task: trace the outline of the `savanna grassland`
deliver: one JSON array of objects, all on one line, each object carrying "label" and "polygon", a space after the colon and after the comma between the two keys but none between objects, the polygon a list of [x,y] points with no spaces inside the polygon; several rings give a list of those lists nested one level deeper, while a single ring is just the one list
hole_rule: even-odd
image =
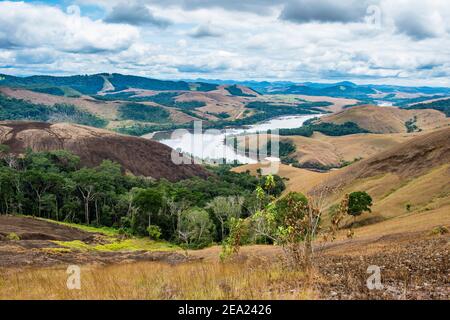
[{"label": "savanna grassland", "polygon": [[[155,248],[137,248],[150,250],[146,259],[142,250],[135,255],[109,251],[108,256],[118,258],[101,261],[95,258],[96,253],[74,249],[75,260],[44,267],[2,268],[0,275],[0,299],[114,299],[368,299],[449,299],[448,266],[448,234],[443,234],[434,226],[442,221],[435,215],[427,214],[417,220],[413,217],[394,219],[375,226],[369,226],[356,229],[354,238],[348,241],[343,233],[334,243],[318,243],[315,256],[314,268],[308,272],[286,268],[281,247],[270,246],[246,246],[231,260],[222,263],[219,258],[221,247],[214,247],[188,252],[188,257],[181,249],[171,248],[165,257],[153,258],[157,261],[148,261]],[[81,290],[68,290],[66,284],[68,277],[66,272],[67,264],[77,261],[84,261],[81,271]],[[366,285],[368,265],[381,265],[384,290],[368,290]],[[46,251],[48,255],[68,255],[68,251]],[[447,213],[446,221],[450,223],[450,218]]]}]

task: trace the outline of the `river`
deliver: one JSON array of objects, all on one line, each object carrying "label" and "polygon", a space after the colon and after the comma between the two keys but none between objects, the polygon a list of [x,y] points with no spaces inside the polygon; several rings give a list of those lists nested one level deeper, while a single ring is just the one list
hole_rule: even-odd
[{"label": "river", "polygon": [[312,115],[284,116],[257,124],[248,126],[244,128],[220,130],[207,130],[201,134],[192,133],[187,130],[178,130],[168,133],[157,133],[150,136],[147,136],[181,152],[192,155],[203,160],[220,159],[225,159],[229,162],[236,161],[246,164],[257,163],[255,159],[236,152],[233,148],[223,142],[228,137],[245,134],[250,134],[258,132],[263,133],[269,130],[282,129],[289,129],[301,127],[306,120],[321,116],[316,114]]}]

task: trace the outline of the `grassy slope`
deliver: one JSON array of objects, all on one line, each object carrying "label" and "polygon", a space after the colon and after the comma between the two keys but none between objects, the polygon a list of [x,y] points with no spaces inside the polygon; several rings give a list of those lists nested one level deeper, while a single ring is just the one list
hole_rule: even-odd
[{"label": "grassy slope", "polygon": [[[359,134],[336,137],[327,136],[320,133],[315,133],[312,137],[292,136],[280,137],[281,141],[292,141],[295,145],[297,151],[290,155],[294,158],[299,161],[300,164],[309,163],[319,164],[325,166],[338,166],[344,161],[351,162],[357,159],[363,158],[364,159],[395,146],[412,138],[418,134]],[[256,135],[250,135],[248,136],[242,136],[238,137],[238,147],[243,148],[245,144],[251,147],[257,147]]]},{"label": "grassy slope", "polygon": [[362,128],[366,129],[374,133],[405,133],[406,129],[405,122],[417,116],[417,127],[425,131],[445,127],[450,125],[450,119],[446,117],[444,113],[434,110],[406,110],[393,107],[363,106],[349,108],[335,114],[321,118],[321,121],[342,124],[346,122],[354,122]]},{"label": "grassy slope", "polygon": [[[318,173],[282,165],[278,174],[286,178],[287,191],[295,191],[314,194],[319,187],[332,187],[334,191],[327,194],[327,206],[340,201],[346,193],[363,190],[368,192],[374,199],[373,213],[361,216],[358,220],[379,217],[378,221],[413,213],[420,213],[435,210],[442,210],[450,206],[450,166],[446,160],[448,156],[448,144],[447,135],[450,134],[450,130],[440,130],[430,134],[421,134],[409,141],[382,152],[366,160],[354,164],[346,168],[325,173]],[[260,165],[245,165],[234,170],[239,171],[249,170],[255,172]]]}]

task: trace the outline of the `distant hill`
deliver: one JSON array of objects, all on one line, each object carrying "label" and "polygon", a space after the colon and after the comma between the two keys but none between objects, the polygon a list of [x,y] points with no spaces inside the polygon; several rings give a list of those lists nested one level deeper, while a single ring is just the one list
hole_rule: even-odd
[{"label": "distant hill", "polygon": [[[100,73],[91,75],[18,77],[9,75],[0,74],[0,120],[29,120],[53,122],[68,122],[104,128],[138,136],[157,131],[173,130],[179,128],[189,128],[193,120],[203,120],[208,127],[220,128],[247,125],[284,115],[341,112],[329,121],[337,123],[345,118],[355,118],[355,122],[362,128],[377,133],[387,133],[426,130],[442,125],[441,119],[426,110],[419,112],[408,109],[434,109],[448,115],[449,88],[407,87],[384,85],[359,85],[349,81],[344,81],[335,83],[247,81],[195,80],[181,81],[163,80],[131,75]],[[398,111],[392,114],[372,118],[361,112],[365,110],[354,111],[352,107],[366,104],[379,105],[395,105],[408,110],[404,112]]]},{"label": "distant hill", "polygon": [[192,84],[182,81],[173,81],[153,79],[144,77],[118,74],[117,73],[109,74],[104,73],[102,74],[67,76],[41,76],[17,77],[8,75],[0,74],[0,85],[14,87],[24,88],[50,94],[64,95],[64,88],[70,88],[76,93],[81,94],[92,95],[101,92],[104,88],[105,80],[109,82],[112,86],[108,91],[120,91],[132,88],[139,89],[161,91],[189,91],[195,86],[195,90],[204,91],[209,91],[213,90],[218,86],[205,83],[200,83]]},{"label": "distant hill", "polygon": [[377,91],[370,87],[362,86],[358,86],[350,82],[336,83],[338,84],[329,85],[308,83],[306,84],[298,84],[285,88],[276,90],[272,93],[295,94],[315,96],[328,96],[332,97],[353,98],[358,98],[362,99],[367,98],[368,95],[377,93]]},{"label": "distant hill", "polygon": [[177,165],[172,162],[171,157],[172,149],[160,143],[146,139],[121,135],[105,130],[84,126],[64,123],[52,124],[40,122],[24,122],[0,122],[0,143],[10,147],[10,152],[17,154],[24,153],[28,147],[35,151],[66,150],[79,156],[83,165],[88,166],[97,166],[104,160],[108,159],[121,164],[124,170],[139,176],[151,177],[157,179],[163,178],[174,181],[196,176],[204,177],[208,175],[204,169],[197,165]]},{"label": "distant hill", "polygon": [[329,122],[337,124],[343,124],[347,122],[351,122],[355,123],[360,127],[374,133],[399,133],[424,131],[450,126],[450,118],[446,118],[444,113],[434,110],[427,109],[423,110],[407,110],[394,107],[381,107],[368,105],[366,106],[361,106],[344,109],[343,111],[330,115],[325,116],[320,119],[321,122]]},{"label": "distant hill", "polygon": [[375,85],[371,84],[359,85],[349,81],[345,81],[330,83],[304,82],[298,83],[290,81],[242,81],[224,80],[199,79],[190,81],[199,81],[222,85],[229,85],[236,84],[246,86],[255,90],[263,94],[297,94],[315,96],[326,96],[338,98],[358,98],[366,102],[373,102],[377,100],[386,100],[395,103],[399,101],[407,103],[407,101],[400,100],[417,99],[421,96],[432,96],[437,95],[446,96],[450,96],[450,88],[445,87],[409,86],[387,85]]},{"label": "distant hill", "polygon": [[414,104],[407,107],[407,109],[431,109],[439,111],[444,113],[448,117],[450,117],[450,99],[437,99],[437,100],[429,102]]}]

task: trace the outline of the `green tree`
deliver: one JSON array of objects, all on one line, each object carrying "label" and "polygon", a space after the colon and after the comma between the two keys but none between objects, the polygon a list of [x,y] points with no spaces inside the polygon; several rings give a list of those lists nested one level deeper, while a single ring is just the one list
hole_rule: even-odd
[{"label": "green tree", "polygon": [[359,191],[358,192],[354,192],[349,195],[348,206],[348,214],[354,216],[352,217],[356,217],[360,215],[364,212],[371,212],[372,200],[371,196],[368,193]]},{"label": "green tree", "polygon": [[211,220],[207,211],[203,209],[199,208],[190,208],[182,213],[178,224],[177,233],[179,241],[187,248],[201,248],[206,246],[212,243],[213,239],[213,234],[214,226]]},{"label": "green tree", "polygon": [[99,190],[100,178],[95,169],[87,168],[82,168],[72,174],[72,178],[75,183],[84,204],[85,220],[85,224],[90,224],[90,217],[89,206],[91,202],[95,199]]},{"label": "green tree", "polygon": [[56,187],[62,183],[62,177],[58,173],[41,171],[37,169],[32,169],[25,172],[24,179],[27,183],[31,189],[37,200],[38,208],[38,216],[41,216],[43,196],[49,191],[53,188]]},{"label": "green tree", "polygon": [[232,196],[226,197],[221,196],[213,199],[206,207],[211,210],[215,217],[220,223],[221,237],[222,241],[225,237],[225,231],[226,227],[230,228],[229,222],[232,218],[237,219],[241,216],[242,211],[244,202],[244,198],[236,196],[236,197]]},{"label": "green tree", "polygon": [[160,213],[163,206],[163,193],[159,190],[155,188],[148,188],[137,191],[135,198],[135,203],[140,209],[138,214],[134,216],[132,227],[134,231],[140,234],[145,234],[145,220],[149,221],[148,222],[147,227],[151,227],[152,223],[152,217],[154,217]]},{"label": "green tree", "polygon": [[14,177],[15,173],[11,168],[5,167],[0,167],[0,194],[2,198],[1,201],[3,201],[4,207],[3,205],[3,210],[1,208],[0,215],[4,211],[7,215],[9,213],[13,205],[13,201],[15,193],[14,186]]}]

